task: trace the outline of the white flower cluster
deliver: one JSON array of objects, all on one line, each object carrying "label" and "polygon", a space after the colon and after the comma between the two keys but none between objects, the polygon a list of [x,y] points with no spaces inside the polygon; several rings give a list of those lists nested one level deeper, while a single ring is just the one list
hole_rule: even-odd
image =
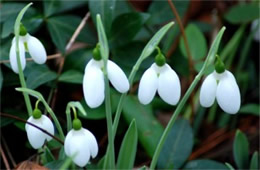
[{"label": "white flower cluster", "polygon": [[[157,91],[162,100],[171,105],[176,105],[180,99],[181,93],[181,86],[179,77],[176,73],[165,61],[165,59],[158,48],[158,53],[155,63],[150,66],[144,73],[140,81],[138,93],[138,99],[143,104],[149,104],[153,99]],[[228,113],[233,114],[237,113],[241,105],[239,88],[232,73],[223,68],[224,72],[218,73],[215,71],[208,76],[206,78],[202,85],[200,93],[200,102],[203,107],[210,107],[214,102],[216,97],[218,103],[223,110]],[[66,155],[73,158],[73,160],[78,166],[83,167],[89,162],[90,157],[95,158],[98,153],[98,145],[95,136],[89,131],[81,126],[81,122],[79,121],[72,130],[70,130],[65,139],[64,147]],[[85,72],[83,82],[83,91],[86,102],[90,108],[95,108],[100,106],[103,102],[105,98],[105,86],[103,68],[104,70],[104,64],[97,47],[93,58],[88,63],[85,68]],[[26,33],[25,36],[20,36],[19,41],[20,59],[23,70],[26,64],[25,53],[27,50],[35,62],[39,64],[42,64],[46,62],[47,57],[45,49],[41,42],[36,38]],[[110,60],[107,60],[107,74],[109,80],[113,86],[118,92],[123,93],[129,92],[130,84],[124,72],[117,64]],[[26,124],[25,127],[29,141],[33,148],[37,149],[43,146],[46,140],[49,141],[53,138],[32,125]],[[54,135],[54,127],[51,121],[47,116],[43,115],[42,115],[40,111],[34,113],[27,121],[47,131],[52,135]],[[19,72],[17,63],[15,39],[14,37],[10,51],[10,61],[12,69],[15,73]]]}]

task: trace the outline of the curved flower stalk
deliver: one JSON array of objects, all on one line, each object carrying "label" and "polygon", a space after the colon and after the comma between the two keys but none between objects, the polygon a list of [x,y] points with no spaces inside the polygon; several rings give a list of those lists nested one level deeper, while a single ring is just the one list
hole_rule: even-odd
[{"label": "curved flower stalk", "polygon": [[[93,59],[91,59],[88,63],[85,68],[85,72],[83,80],[83,89],[85,100],[89,107],[94,108],[100,106],[103,102],[105,98],[105,86],[103,69],[104,67],[104,63],[102,59],[101,58],[99,50],[99,46],[98,46],[94,49],[93,54]],[[108,78],[116,90],[121,93],[126,93],[129,89],[130,85],[128,80],[126,76],[122,70],[117,64],[110,60],[107,61],[107,66]]]},{"label": "curved flower stalk", "polygon": [[98,145],[95,136],[88,130],[82,127],[81,123],[79,119],[75,118],[73,121],[73,129],[69,131],[65,139],[64,145],[64,149],[67,156],[72,157],[74,163],[79,166],[82,167],[86,166],[90,159],[90,157],[94,158],[97,156],[98,152]]},{"label": "curved flower stalk", "polygon": [[[47,58],[46,50],[45,49],[43,45],[36,37],[32,36],[28,33],[27,32],[25,28],[21,24],[20,28],[19,47],[20,53],[20,57],[22,69],[23,71],[26,65],[25,52],[28,51],[34,61],[38,64],[42,64],[46,62]],[[12,70],[16,73],[19,73],[17,61],[16,57],[16,53],[15,36],[12,41],[12,43],[9,54],[10,62]]]},{"label": "curved flower stalk", "polygon": [[159,95],[166,103],[173,105],[176,105],[178,102],[180,98],[181,92],[180,81],[178,76],[174,70],[165,62],[165,58],[161,53],[159,48],[157,48],[159,53],[156,57],[156,63],[152,64],[150,68],[146,70],[142,77],[140,81],[138,93],[138,97],[139,101],[143,104],[149,104],[153,99],[156,93],[157,90]]},{"label": "curved flower stalk", "polygon": [[[28,139],[31,145],[34,149],[38,149],[42,147],[45,141],[45,140],[49,141],[53,138],[48,135],[40,130],[28,124],[25,125],[25,131],[26,129]],[[41,114],[41,112],[40,110],[36,108],[33,112],[33,115],[29,117],[29,118],[27,121],[36,125],[47,131],[51,134],[54,135],[54,128],[53,124],[50,119],[46,116]]]},{"label": "curved flower stalk", "polygon": [[234,114],[238,112],[240,108],[241,102],[241,100],[240,91],[236,81],[235,78],[232,73],[227,70],[225,70],[224,64],[217,55],[217,60],[218,60],[215,66],[215,71],[209,75],[207,76],[202,85],[200,93],[200,102],[203,107],[208,107],[212,106],[216,98],[219,105],[223,111],[230,114]]}]

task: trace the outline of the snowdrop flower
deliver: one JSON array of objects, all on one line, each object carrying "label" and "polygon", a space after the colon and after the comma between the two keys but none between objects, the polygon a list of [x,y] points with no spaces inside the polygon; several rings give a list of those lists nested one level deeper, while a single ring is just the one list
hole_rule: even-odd
[{"label": "snowdrop flower", "polygon": [[153,99],[155,95],[157,90],[160,97],[167,103],[172,105],[176,105],[178,102],[180,98],[181,92],[180,81],[178,76],[174,70],[167,64],[166,63],[165,58],[161,53],[159,48],[157,48],[159,54],[155,57],[155,62],[150,68],[146,70],[142,77],[140,81],[138,93],[138,97],[139,101],[143,104],[149,104]]},{"label": "snowdrop flower", "polygon": [[[83,89],[84,95],[86,102],[90,108],[95,108],[99,106],[103,103],[105,96],[105,86],[103,70],[104,66],[104,63],[101,57],[99,50],[99,46],[97,46],[93,51],[93,59],[91,59],[88,63],[85,68],[85,72],[83,80]],[[108,60],[107,63],[107,68],[108,78],[115,89],[121,93],[126,93],[129,89],[130,85],[128,80],[126,76],[122,70],[117,64],[110,60]]]},{"label": "snowdrop flower", "polygon": [[260,25],[260,19],[256,19],[252,22],[251,27],[251,31],[255,31],[253,30],[257,29],[254,35],[254,40],[259,42],[260,40],[260,28],[259,23]]},{"label": "snowdrop flower", "polygon": [[218,61],[216,65],[215,66],[215,71],[209,75],[207,76],[202,85],[200,93],[200,102],[203,107],[208,107],[212,106],[216,98],[218,103],[222,110],[226,112],[226,113],[233,114],[237,113],[239,111],[241,102],[240,91],[235,79],[235,78],[232,73],[227,70],[225,70],[224,64],[218,57]]},{"label": "snowdrop flower", "polygon": [[[27,134],[28,139],[31,145],[34,149],[38,149],[42,147],[45,141],[45,140],[49,141],[53,138],[40,130],[28,124],[26,124],[25,127]],[[39,109],[35,109],[32,116],[27,120],[29,122],[40,127],[40,128],[44,129],[50,133],[50,134],[54,135],[54,127],[50,119],[46,116],[41,114],[41,112]]]},{"label": "snowdrop flower", "polygon": [[[42,64],[46,62],[47,58],[46,50],[45,49],[43,45],[36,37],[32,36],[28,33],[27,32],[25,28],[21,25],[20,29],[19,46],[20,54],[20,58],[22,69],[23,70],[25,69],[26,63],[25,52],[28,51],[34,61],[38,64]],[[15,36],[12,41],[12,43],[9,54],[10,62],[12,70],[16,73],[19,73],[19,71],[16,56],[16,45]]]},{"label": "snowdrop flower", "polygon": [[72,157],[74,163],[80,167],[84,167],[89,161],[90,157],[94,158],[97,156],[98,150],[98,145],[96,139],[92,133],[88,130],[82,127],[81,123],[79,119],[74,119],[73,122],[73,129],[69,131],[65,139],[64,145],[64,149],[67,156]]}]

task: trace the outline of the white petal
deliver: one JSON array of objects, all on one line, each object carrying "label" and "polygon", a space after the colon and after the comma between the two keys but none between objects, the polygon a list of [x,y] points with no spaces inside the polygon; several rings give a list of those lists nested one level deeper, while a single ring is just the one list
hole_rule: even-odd
[{"label": "white petal", "polygon": [[113,62],[109,60],[107,62],[107,67],[108,77],[110,81],[117,91],[124,93],[128,91],[130,86],[129,83],[129,82],[126,76],[122,70],[118,65]]},{"label": "white petal", "polygon": [[99,68],[95,67],[89,67],[85,73],[83,80],[83,89],[85,100],[89,107],[94,108],[98,107],[99,106],[103,103],[105,96],[104,77],[103,73]]},{"label": "white petal", "polygon": [[70,130],[66,136],[65,138],[64,145],[64,150],[66,155],[71,156],[70,148],[70,144],[71,142],[70,141],[73,137],[73,131],[75,130]]},{"label": "white petal", "polygon": [[[43,146],[44,143],[46,138],[46,134],[45,134],[40,130],[30,125],[28,125],[27,128],[26,132],[27,132],[28,139],[30,143],[34,149],[38,149]],[[39,119],[30,119],[29,117],[28,121],[42,128],[43,128],[43,125],[41,120]]]},{"label": "white petal", "polygon": [[88,162],[90,158],[90,152],[88,144],[88,139],[85,134],[83,130],[83,129],[77,131],[73,130],[73,135],[72,135],[70,140],[68,141],[70,142],[68,146],[69,147],[70,155],[67,156],[74,156],[73,161],[76,164],[81,167],[84,167]]},{"label": "white petal", "polygon": [[[12,43],[9,54],[10,62],[12,70],[16,73],[19,73],[18,64],[17,66],[16,50],[16,43]],[[19,46],[20,54],[20,58],[22,69],[23,71],[26,65],[25,54],[25,50],[23,42],[19,40]]]},{"label": "white petal", "polygon": [[102,60],[98,61],[94,60],[95,59],[90,59],[85,68],[85,72],[87,72],[88,68],[95,67],[99,68],[100,70],[103,66],[103,61]]},{"label": "white petal", "polygon": [[167,64],[165,64],[163,69],[160,73],[159,78],[158,88],[158,92],[161,98],[167,103],[172,105],[176,105],[180,99],[181,91],[180,81],[178,76],[174,70],[170,68],[171,67]]},{"label": "white petal", "polygon": [[234,114],[238,112],[240,108],[241,103],[241,99],[240,92],[239,88],[232,74],[227,72],[225,76],[220,81],[218,85],[216,95],[219,106],[227,113]]},{"label": "white petal", "polygon": [[28,41],[27,39],[27,44],[29,53],[33,59],[36,63],[41,64],[45,63],[47,59],[47,56],[46,51],[42,43],[36,38],[32,36],[29,36]]},{"label": "white petal", "polygon": [[88,144],[90,151],[90,153],[93,159],[94,158],[97,156],[98,152],[98,146],[95,136],[88,130],[84,128],[83,127],[84,132],[88,139]]},{"label": "white petal", "polygon": [[138,97],[139,101],[143,104],[149,104],[153,99],[156,93],[156,92],[158,85],[158,80],[157,73],[153,67],[150,67],[150,68],[146,70],[141,79],[139,84]]},{"label": "white petal", "polygon": [[200,104],[204,107],[208,107],[212,106],[213,102],[214,103],[216,95],[217,84],[217,80],[215,78],[214,74],[212,73],[209,75],[208,75],[202,84],[200,92]]},{"label": "white petal", "polygon": [[[54,135],[54,126],[52,122],[47,116],[43,115],[42,114],[41,120],[42,118],[43,127],[46,131],[53,135]],[[49,142],[52,138],[52,137],[46,134],[46,138]]]}]

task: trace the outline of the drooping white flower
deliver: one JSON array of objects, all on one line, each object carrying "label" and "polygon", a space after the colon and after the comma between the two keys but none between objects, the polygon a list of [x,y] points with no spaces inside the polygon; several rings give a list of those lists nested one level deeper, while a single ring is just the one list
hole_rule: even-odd
[{"label": "drooping white flower", "polygon": [[240,108],[241,102],[240,90],[232,73],[226,70],[224,72],[219,74],[215,71],[209,75],[207,76],[202,85],[200,93],[200,102],[203,107],[208,107],[212,106],[216,98],[219,105],[223,111],[230,114],[234,114],[238,112]]},{"label": "drooping white flower", "polygon": [[[47,58],[46,50],[45,49],[42,43],[35,37],[27,33],[25,36],[20,36],[19,39],[20,61],[21,60],[22,69],[24,69],[26,64],[25,53],[27,51],[28,51],[34,61],[38,64],[42,64],[46,62]],[[12,43],[9,54],[10,62],[12,70],[16,73],[18,73],[19,72],[17,63],[16,54],[16,46],[15,37],[12,41]]]},{"label": "drooping white flower", "polygon": [[181,91],[180,81],[178,76],[174,70],[167,64],[165,64],[162,66],[158,66],[158,65],[154,63],[150,68],[146,70],[141,79],[139,84],[138,97],[139,101],[143,104],[149,104],[153,99],[155,95],[157,90],[160,97],[167,103],[172,105],[176,105],[180,99]]},{"label": "drooping white flower", "polygon": [[[85,72],[83,80],[83,89],[85,100],[89,107],[94,108],[95,108],[99,106],[103,103],[105,96],[105,90],[104,75],[102,70],[104,66],[103,60],[99,60],[91,59],[88,63],[85,68]],[[120,67],[112,61],[108,59],[107,64],[107,68],[108,78],[115,89],[121,93],[125,93],[128,91],[130,86],[128,80],[126,76]]]},{"label": "drooping white flower", "polygon": [[98,151],[98,145],[96,139],[92,133],[86,129],[85,128],[81,128],[78,130],[73,130],[75,129],[70,130],[65,139],[64,146],[64,148],[66,155],[73,158],[73,162],[77,165],[81,167],[83,167],[89,162],[90,156],[94,159],[97,155]]},{"label": "drooping white flower", "polygon": [[[46,134],[40,130],[28,124],[26,124],[25,127],[27,134],[28,139],[30,143],[34,149],[38,149],[42,147],[45,141],[45,140],[49,141],[53,138],[52,137]],[[38,126],[39,127],[46,130],[47,131],[51,134],[54,135],[54,127],[51,121],[47,116],[43,115],[41,115],[41,117],[36,119],[32,115],[27,121],[33,124]]]}]

